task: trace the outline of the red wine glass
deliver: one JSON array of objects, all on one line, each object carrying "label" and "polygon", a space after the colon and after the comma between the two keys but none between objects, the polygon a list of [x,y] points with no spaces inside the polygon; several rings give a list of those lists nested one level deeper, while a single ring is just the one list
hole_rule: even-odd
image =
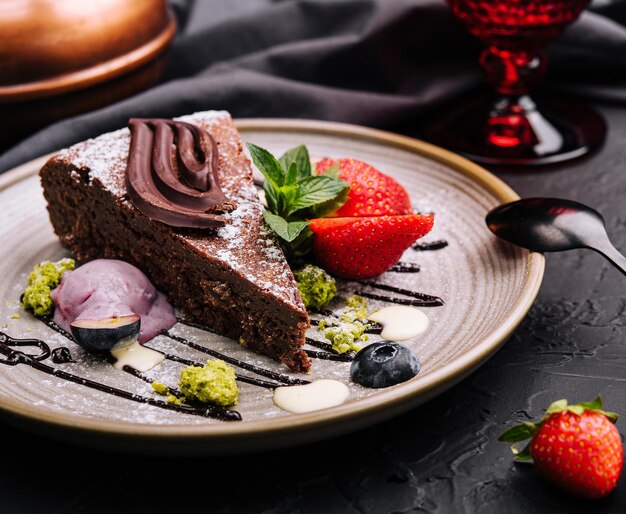
[{"label": "red wine glass", "polygon": [[495,95],[465,99],[458,105],[450,106],[447,111],[440,113],[424,134],[425,139],[463,155],[477,162],[496,165],[532,165],[556,163],[579,157],[601,146],[606,133],[606,125],[602,117],[593,109],[581,103],[563,98],[531,97],[528,93],[542,81],[547,66],[546,45],[561,35],[568,25],[575,21],[588,4],[590,0],[447,0],[455,17],[463,22],[469,32],[485,45],[479,60],[486,80],[495,91]]}]

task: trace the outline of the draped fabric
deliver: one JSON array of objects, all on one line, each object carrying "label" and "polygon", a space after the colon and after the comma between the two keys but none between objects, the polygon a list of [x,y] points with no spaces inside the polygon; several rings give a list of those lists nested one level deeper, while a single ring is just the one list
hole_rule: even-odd
[{"label": "draped fabric", "polygon": [[[4,171],[36,157],[108,131],[123,127],[131,117],[171,117],[209,109],[226,109],[235,117],[283,117],[320,119],[354,123],[418,136],[435,109],[484,87],[477,61],[481,46],[452,15],[444,0],[209,0],[189,1],[179,0],[170,2],[179,21],[179,31],[172,45],[168,68],[159,84],[132,97],[73,118],[62,120],[23,140],[0,155],[0,171]],[[594,101],[626,102],[626,0],[596,0],[564,34],[547,47],[550,60],[547,76],[539,90],[575,95]]]}]

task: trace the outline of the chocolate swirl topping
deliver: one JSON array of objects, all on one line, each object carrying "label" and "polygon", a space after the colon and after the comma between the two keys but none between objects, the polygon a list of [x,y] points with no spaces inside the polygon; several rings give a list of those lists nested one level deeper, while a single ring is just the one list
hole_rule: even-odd
[{"label": "chocolate swirl topping", "polygon": [[193,124],[167,119],[147,119],[131,118],[129,122],[131,140],[126,177],[126,186],[130,197],[137,208],[147,216],[171,226],[191,228],[216,228],[225,224],[226,218],[221,214],[235,209],[235,203],[227,199],[220,186],[218,175],[218,149],[216,141],[208,132]]}]

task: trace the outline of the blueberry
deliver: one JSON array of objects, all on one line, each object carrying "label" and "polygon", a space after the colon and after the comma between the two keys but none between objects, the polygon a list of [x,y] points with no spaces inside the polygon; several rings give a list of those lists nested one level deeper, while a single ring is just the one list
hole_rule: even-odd
[{"label": "blueberry", "polygon": [[353,381],[366,387],[375,388],[389,387],[406,381],[414,377],[420,370],[419,360],[412,350],[406,346],[392,341],[381,341],[370,344],[359,351],[351,364],[351,377]]}]

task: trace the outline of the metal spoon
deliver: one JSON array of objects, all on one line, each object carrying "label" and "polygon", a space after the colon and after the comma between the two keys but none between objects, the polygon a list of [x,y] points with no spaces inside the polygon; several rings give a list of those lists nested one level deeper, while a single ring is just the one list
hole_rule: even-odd
[{"label": "metal spoon", "polygon": [[588,206],[574,201],[556,198],[526,198],[517,201],[501,205],[491,210],[486,217],[487,226],[497,236],[509,242],[533,251],[542,252],[556,252],[581,248],[592,249],[605,257],[619,270],[626,275],[626,259],[611,243],[607,234],[604,220],[600,213]]}]

